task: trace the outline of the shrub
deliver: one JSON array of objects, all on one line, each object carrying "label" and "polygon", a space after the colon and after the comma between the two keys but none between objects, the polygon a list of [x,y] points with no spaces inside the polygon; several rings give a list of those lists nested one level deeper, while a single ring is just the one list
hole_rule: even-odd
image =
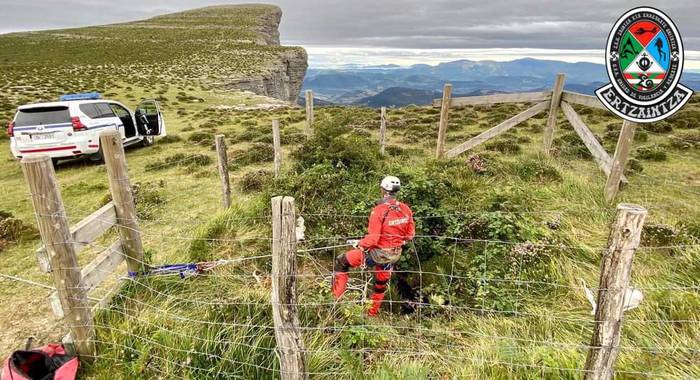
[{"label": "shrub", "polygon": [[585,159],[592,158],[592,155],[579,136],[574,132],[567,132],[557,136],[554,140],[554,154],[559,156],[573,158],[581,158]]},{"label": "shrub", "polygon": [[163,144],[167,144],[177,142],[181,142],[182,138],[178,135],[177,135],[170,134],[165,136],[158,139],[158,143]]},{"label": "shrub", "polygon": [[674,127],[682,129],[693,129],[697,128],[700,124],[700,111],[692,110],[685,111],[685,110],[680,113],[667,120],[667,122],[673,125]]},{"label": "shrub", "polygon": [[189,248],[189,255],[191,260],[200,262],[232,257],[244,257],[248,255],[255,255],[269,249],[266,237],[270,234],[268,224],[270,220],[261,218],[263,206],[268,203],[254,202],[246,202],[245,205],[235,204],[230,208],[216,215],[208,222],[200,225],[195,232],[195,238]]},{"label": "shrub", "polygon": [[205,145],[204,143],[214,144],[214,134],[211,132],[202,131],[198,131],[193,133],[188,137],[188,141],[197,144]]},{"label": "shrub", "polygon": [[659,247],[674,245],[679,244],[679,233],[672,226],[660,224],[649,224],[643,226],[640,245],[648,247],[650,246]]},{"label": "shrub", "polygon": [[134,198],[134,202],[136,207],[137,215],[140,219],[147,220],[153,219],[157,214],[157,208],[166,202],[163,192],[165,185],[164,181],[160,181],[158,182],[137,182],[132,185],[132,190]]},{"label": "shrub", "polygon": [[629,158],[625,169],[625,173],[626,175],[630,175],[643,172],[644,168],[641,162],[638,160],[634,158]]},{"label": "shrub", "polygon": [[673,131],[673,125],[667,121],[661,121],[657,122],[651,123],[646,123],[642,124],[642,129],[654,133],[667,133]]},{"label": "shrub", "polygon": [[323,119],[316,123],[314,136],[305,141],[292,155],[297,161],[298,172],[320,164],[329,164],[335,167],[363,171],[369,171],[375,169],[380,158],[378,153],[377,144],[368,137],[353,133],[346,127],[351,121],[350,116],[343,115]]},{"label": "shrub", "polygon": [[191,154],[177,153],[161,160],[150,162],[145,166],[145,171],[163,170],[177,166],[183,166],[190,169],[211,164],[212,160],[208,155],[192,153]]},{"label": "shrub", "polygon": [[0,210],[0,253],[9,245],[18,241],[36,239],[39,235],[38,230],[33,226],[25,223],[21,220],[14,217],[12,213]]},{"label": "shrub", "polygon": [[560,181],[562,177],[559,171],[553,166],[543,161],[536,159],[531,159],[523,161],[518,161],[512,164],[512,169],[518,177],[524,180],[536,180],[541,182]]},{"label": "shrub", "polygon": [[682,131],[669,137],[669,145],[676,149],[685,150],[695,148],[700,148],[700,131]]},{"label": "shrub", "polygon": [[241,167],[254,164],[273,161],[274,157],[274,149],[271,144],[261,143],[253,143],[246,149],[235,150],[228,155],[229,159],[229,167],[231,170],[235,170]]},{"label": "shrub", "polygon": [[240,187],[243,192],[247,193],[261,191],[271,184],[273,180],[273,174],[271,171],[261,170],[253,171],[244,174],[240,181]]},{"label": "shrub", "polygon": [[287,145],[292,144],[299,144],[303,143],[306,139],[306,135],[304,133],[294,130],[289,131],[282,131],[280,136],[281,144]]},{"label": "shrub", "polygon": [[521,148],[516,138],[506,136],[499,138],[494,141],[489,142],[485,145],[485,149],[493,151],[497,151],[502,153],[515,154],[520,152]]},{"label": "shrub", "polygon": [[646,146],[640,147],[636,149],[636,155],[639,159],[653,161],[663,161],[667,160],[667,155],[666,151],[662,146],[656,145],[650,145]]}]

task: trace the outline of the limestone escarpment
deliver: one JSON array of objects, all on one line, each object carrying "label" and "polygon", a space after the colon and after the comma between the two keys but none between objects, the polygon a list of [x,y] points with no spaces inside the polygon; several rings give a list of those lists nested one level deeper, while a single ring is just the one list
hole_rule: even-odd
[{"label": "limestone escarpment", "polygon": [[228,89],[239,89],[251,91],[257,94],[264,95],[295,103],[300,92],[308,64],[306,51],[300,47],[289,47],[281,46],[279,28],[282,16],[282,11],[278,6],[260,5],[254,5],[260,11],[252,29],[257,35],[254,39],[254,44],[270,46],[269,51],[274,58],[266,59],[262,65],[260,73],[249,75],[224,79],[222,85]]}]

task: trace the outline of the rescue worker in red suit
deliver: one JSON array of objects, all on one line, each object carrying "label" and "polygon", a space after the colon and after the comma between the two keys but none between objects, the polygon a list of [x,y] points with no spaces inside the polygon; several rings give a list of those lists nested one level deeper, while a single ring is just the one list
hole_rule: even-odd
[{"label": "rescue worker in red suit", "polygon": [[367,235],[356,244],[355,249],[349,251],[336,257],[332,288],[332,292],[336,298],[340,298],[346,290],[348,279],[348,271],[350,267],[374,267],[374,291],[371,297],[372,305],[367,313],[371,316],[377,315],[391,276],[393,264],[398,261],[402,252],[402,246],[414,238],[415,232],[415,225],[412,212],[408,205],[397,201],[395,197],[401,186],[400,181],[397,177],[387,176],[381,182],[380,187],[382,191],[383,197],[377,204],[370,215]]}]

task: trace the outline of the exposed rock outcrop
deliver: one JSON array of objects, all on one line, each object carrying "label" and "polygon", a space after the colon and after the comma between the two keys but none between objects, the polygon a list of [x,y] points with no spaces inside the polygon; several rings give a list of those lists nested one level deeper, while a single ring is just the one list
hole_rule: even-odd
[{"label": "exposed rock outcrop", "polygon": [[279,61],[272,66],[267,68],[267,73],[261,75],[232,80],[222,85],[227,89],[237,89],[250,91],[257,94],[284,100],[290,102],[296,103],[298,97],[301,90],[307,67],[307,54],[303,48],[291,50],[287,50],[279,54]]},{"label": "exposed rock outcrop", "polygon": [[[272,60],[265,69],[263,74],[239,79],[231,79],[225,82],[224,87],[228,89],[239,89],[251,91],[258,94],[284,100],[289,102],[296,103],[301,89],[308,65],[306,51],[301,47],[284,47],[275,53],[279,60]],[[282,10],[276,6],[255,6],[265,10],[257,17],[257,24],[253,29],[259,34],[254,42],[261,45],[280,46],[280,39],[279,26],[282,16]]]}]

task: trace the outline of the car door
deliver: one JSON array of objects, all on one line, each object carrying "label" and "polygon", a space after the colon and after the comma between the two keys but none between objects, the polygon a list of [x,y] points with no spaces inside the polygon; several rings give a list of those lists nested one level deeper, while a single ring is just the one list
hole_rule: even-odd
[{"label": "car door", "polygon": [[109,106],[113,112],[120,121],[118,125],[123,140],[129,139],[135,137],[137,133],[133,118],[131,112],[127,108],[120,104],[116,102],[108,102]]},{"label": "car door", "polygon": [[113,112],[107,103],[84,103],[78,105],[78,108],[86,118],[82,118],[88,130],[99,131],[106,129],[113,129],[120,130],[121,121]]},{"label": "car door", "polygon": [[138,133],[145,136],[165,136],[166,133],[163,119],[158,102],[154,100],[145,100],[138,105],[135,111],[135,118],[136,120]]}]

